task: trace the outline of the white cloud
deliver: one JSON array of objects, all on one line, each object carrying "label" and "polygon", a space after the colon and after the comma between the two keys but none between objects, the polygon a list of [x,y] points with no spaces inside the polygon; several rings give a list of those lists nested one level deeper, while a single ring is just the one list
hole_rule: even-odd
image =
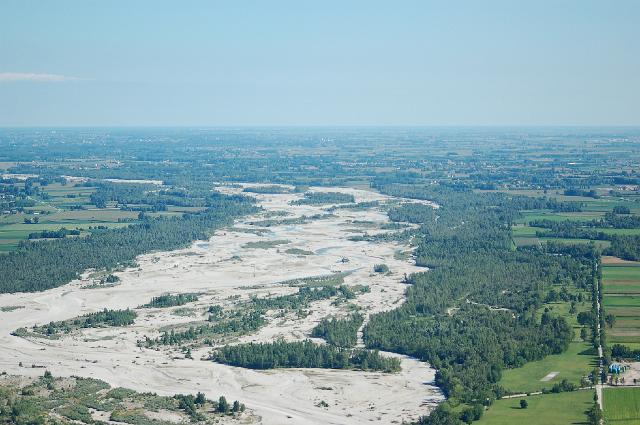
[{"label": "white cloud", "polygon": [[80,79],[76,77],[55,74],[39,73],[30,73],[8,72],[0,72],[0,82],[60,82],[75,81]]}]

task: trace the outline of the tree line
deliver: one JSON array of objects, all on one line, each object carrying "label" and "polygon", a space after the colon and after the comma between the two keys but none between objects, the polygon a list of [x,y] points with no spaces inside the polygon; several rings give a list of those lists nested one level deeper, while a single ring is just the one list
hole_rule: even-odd
[{"label": "tree line", "polygon": [[309,340],[295,342],[277,341],[270,343],[252,343],[236,345],[229,345],[215,350],[211,355],[210,359],[216,362],[241,367],[256,369],[293,368],[319,368],[373,370],[391,373],[400,370],[400,359],[381,356],[377,351],[360,349],[350,350],[336,347],[332,345],[322,345],[316,344]]},{"label": "tree line", "polygon": [[131,262],[139,255],[153,250],[169,250],[181,247],[194,240],[208,238],[216,228],[231,224],[236,217],[255,211],[255,207],[249,199],[222,195],[216,195],[216,201],[205,211],[178,217],[149,219],[139,224],[133,224],[123,228],[106,230],[94,228],[86,238],[70,238],[31,242],[23,242],[18,250],[0,256],[0,293],[40,291],[62,285],[78,277],[80,273],[89,268],[99,269],[112,269]]},{"label": "tree line", "polygon": [[339,192],[306,192],[303,198],[295,201],[290,202],[293,205],[315,205],[330,204],[353,203],[356,201],[353,195]]},{"label": "tree line", "polygon": [[[53,321],[45,325],[35,326],[31,329],[33,333],[49,336],[55,336],[62,333],[69,333],[77,329],[85,328],[108,327],[118,327],[127,326],[133,324],[137,315],[135,311],[129,309],[123,310],[114,310],[106,309],[98,312],[88,314],[69,320],[54,322]],[[17,336],[28,336],[28,332],[26,328],[20,328],[13,333]]]},{"label": "tree line", "polygon": [[198,300],[198,296],[195,294],[179,294],[175,295],[169,294],[165,294],[152,298],[150,302],[141,306],[141,307],[146,308],[163,308],[176,306],[180,306],[186,304],[190,302],[194,302]]}]

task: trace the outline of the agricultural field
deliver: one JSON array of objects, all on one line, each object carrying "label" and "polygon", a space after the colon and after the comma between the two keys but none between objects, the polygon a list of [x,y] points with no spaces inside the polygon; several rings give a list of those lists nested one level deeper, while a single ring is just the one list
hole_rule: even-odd
[{"label": "agricultural field", "polygon": [[613,326],[608,332],[608,344],[619,343],[628,345],[640,343],[640,263],[634,262],[626,262],[614,263],[610,260],[602,266],[603,284],[603,303],[606,313],[615,315],[615,322]]},{"label": "agricultural field", "polygon": [[476,423],[480,425],[511,425],[515,424],[538,425],[552,425],[587,424],[587,418],[586,411],[592,406],[594,392],[589,390],[579,390],[581,391],[566,392],[555,394],[547,394],[524,397],[528,404],[526,410],[520,407],[520,398],[503,399],[495,401],[490,408],[486,411],[481,420]]},{"label": "agricultural field", "polygon": [[640,388],[605,388],[603,392],[603,411],[606,424],[619,425],[635,425],[640,423]]},{"label": "agricultural field", "polygon": [[[111,201],[99,208],[93,203],[90,196],[96,192],[96,187],[80,185],[70,182],[66,184],[54,183],[44,185],[32,183],[38,190],[37,194],[27,197],[33,205],[18,209],[4,210],[0,215],[0,253],[14,250],[19,247],[20,242],[27,240],[31,233],[46,231],[56,231],[62,228],[69,230],[81,230],[80,236],[87,236],[89,228],[97,226],[104,228],[116,228],[139,222],[139,210],[149,209],[152,205],[144,204],[121,204]],[[146,214],[150,217],[170,217],[181,216],[186,213],[203,211],[204,207],[168,205],[162,211],[151,211]],[[25,183],[1,183],[6,187],[12,185],[19,189],[24,189]]]},{"label": "agricultural field", "polygon": [[[555,198],[559,200],[572,200],[580,203],[581,212],[555,212],[550,210],[544,211],[523,211],[521,216],[517,219],[512,229],[512,237],[516,247],[531,246],[539,246],[547,242],[570,244],[583,244],[593,242],[602,252],[611,246],[611,241],[599,239],[606,239],[610,236],[640,236],[640,228],[582,227],[595,234],[602,234],[607,235],[598,239],[590,239],[577,237],[555,237],[550,229],[532,226],[532,222],[542,220],[560,223],[569,222],[589,222],[593,220],[601,220],[616,207],[622,207],[627,208],[631,214],[637,214],[640,209],[638,202],[632,201],[633,195],[622,198],[607,196],[597,199],[582,197],[570,197],[564,196]],[[509,193],[534,196],[530,191],[509,191]],[[550,236],[544,236],[546,232]]]},{"label": "agricultural field", "polygon": [[499,384],[511,392],[534,392],[549,389],[564,379],[579,386],[582,378],[588,375],[597,365],[595,349],[590,345],[582,342],[572,342],[566,352],[556,355],[551,355],[541,360],[528,363],[521,368],[505,370]]}]

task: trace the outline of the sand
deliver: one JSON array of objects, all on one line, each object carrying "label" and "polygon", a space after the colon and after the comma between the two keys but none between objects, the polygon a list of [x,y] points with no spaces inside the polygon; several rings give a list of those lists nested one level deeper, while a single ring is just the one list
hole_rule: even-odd
[{"label": "sand", "polygon": [[[99,378],[113,385],[168,395],[201,391],[211,398],[222,396],[245,403],[254,422],[269,424],[355,424],[371,421],[382,423],[402,423],[426,414],[444,397],[433,383],[435,371],[426,363],[402,355],[402,372],[395,374],[372,372],[314,369],[286,369],[255,371],[203,361],[211,349],[205,348],[193,352],[194,360],[185,359],[181,352],[164,348],[157,350],[137,347],[136,342],[145,336],[156,337],[163,326],[172,326],[203,319],[201,312],[209,305],[218,304],[226,306],[255,294],[259,295],[292,293],[297,289],[280,283],[287,280],[339,272],[350,272],[344,283],[368,285],[372,291],[359,295],[353,302],[361,307],[367,321],[370,314],[395,308],[403,302],[406,286],[402,281],[404,274],[424,270],[396,254],[412,248],[393,242],[349,241],[348,237],[366,232],[372,234],[385,231],[376,228],[389,220],[385,212],[378,209],[360,210],[336,209],[332,216],[303,224],[270,226],[262,235],[247,232],[256,227],[249,223],[263,219],[268,211],[288,211],[288,218],[326,213],[329,206],[291,206],[290,202],[303,196],[299,194],[252,194],[266,212],[237,221],[232,228],[220,229],[209,241],[197,241],[187,249],[143,255],[136,260],[139,266],[116,273],[121,283],[110,288],[82,289],[93,282],[89,273],[65,286],[38,293],[0,294],[0,306],[25,306],[20,309],[0,313],[0,370],[13,374],[40,375],[43,370],[32,365],[45,367],[57,376],[78,376]],[[139,309],[135,325],[123,328],[86,329],[56,340],[10,336],[14,329],[67,319],[106,308],[135,308],[164,293],[184,293],[201,292],[199,301],[183,306],[197,309],[196,318],[171,314],[172,309]],[[253,334],[243,336],[233,343],[276,339],[298,340],[306,338],[317,322],[325,316],[347,314],[345,307],[332,305],[330,299],[312,303],[309,315],[302,319],[292,315],[269,318],[269,324]],[[344,188],[312,189],[352,193],[358,202],[378,200],[383,203],[399,201],[373,192]],[[242,246],[249,242],[287,240],[291,242],[266,249],[247,249]],[[373,274],[373,265],[387,263],[391,274]],[[313,255],[286,254],[291,247],[311,251]],[[237,193],[243,189],[235,185],[219,187],[222,192]],[[319,407],[323,400],[329,407]]]}]

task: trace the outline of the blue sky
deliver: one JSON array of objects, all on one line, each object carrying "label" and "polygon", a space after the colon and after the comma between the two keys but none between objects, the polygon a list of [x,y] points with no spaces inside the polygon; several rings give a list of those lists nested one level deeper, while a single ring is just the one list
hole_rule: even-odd
[{"label": "blue sky", "polygon": [[51,1],[1,0],[0,5],[0,126],[175,126],[312,125],[640,125],[640,1],[542,1],[330,1],[130,1],[108,0]]}]

